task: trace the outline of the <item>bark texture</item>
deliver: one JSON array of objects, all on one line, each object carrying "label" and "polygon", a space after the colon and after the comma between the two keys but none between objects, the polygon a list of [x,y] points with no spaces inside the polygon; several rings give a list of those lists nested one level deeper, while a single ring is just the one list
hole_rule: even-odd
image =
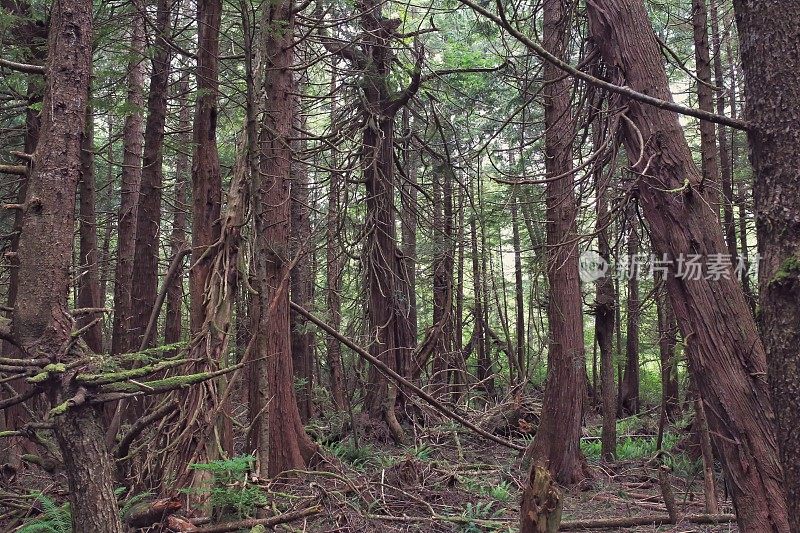
[{"label": "bark texture", "polygon": [[293,118],[295,83],[292,68],[293,62],[294,14],[291,0],[283,0],[271,5],[265,5],[265,91],[264,115],[261,132],[260,182],[256,212],[257,250],[256,266],[261,312],[259,328],[259,351],[266,359],[257,363],[260,383],[260,403],[267,406],[268,424],[262,424],[258,451],[261,468],[270,476],[277,476],[289,470],[306,468],[318,449],[306,433],[302,424],[295,394],[290,325],[289,280],[291,264],[290,174],[292,165],[291,137]]},{"label": "bark texture", "polygon": [[800,64],[800,5],[792,2],[736,0],[735,5],[745,79],[745,93],[747,118],[752,127],[749,133],[752,163],[755,170],[755,203],[759,252],[763,259],[759,270],[760,310],[759,320],[766,351],[773,404],[777,416],[779,441],[784,472],[790,524],[793,531],[800,531],[800,406],[797,401],[800,390],[800,257],[800,108],[800,79],[797,74]]},{"label": "bark texture", "polygon": [[[788,531],[788,522],[768,387],[765,379],[766,361],[763,348],[740,286],[734,279],[678,278],[673,262],[667,281],[667,288],[682,334],[693,347],[689,352],[689,367],[708,409],[709,424],[726,473],[737,509],[740,528],[745,531]],[[701,176],[694,164],[676,114],[632,101],[625,101],[631,123],[623,127],[624,145],[636,172],[648,171],[638,181],[639,202],[649,223],[652,241],[657,254],[664,253],[673,261],[691,254],[699,254],[703,263],[712,254],[725,253],[726,245],[716,216],[699,193]],[[668,100],[671,96],[659,49],[642,0],[591,0],[588,4],[590,32],[608,66],[616,70],[615,81],[640,92]],[[642,147],[639,135],[646,141]]]},{"label": "bark texture", "polygon": [[112,330],[112,354],[126,353],[131,347],[130,332],[132,315],[131,300],[132,280],[136,238],[136,218],[142,169],[143,129],[142,110],[144,106],[144,49],[145,45],[144,22],[135,3],[131,23],[131,59],[128,67],[126,108],[130,110],[124,121],[123,134],[123,155],[120,193],[121,197],[117,218],[117,259],[114,276],[114,314]]},{"label": "bark texture", "polygon": [[[548,302],[548,331],[549,335],[548,368],[541,419],[536,435],[526,454],[535,463],[546,467],[558,483],[573,484],[583,479],[585,475],[580,447],[582,412],[586,384],[582,305],[580,288],[576,220],[577,210],[572,173],[572,141],[574,134],[570,108],[570,82],[549,62],[544,68],[544,75],[547,85],[544,91],[546,132],[545,136],[546,168],[548,178],[566,173],[566,177],[548,182],[546,192],[547,214],[547,273],[550,290]],[[555,56],[562,58],[567,57],[567,46],[573,2],[566,0],[547,0],[544,5],[544,45]]]},{"label": "bark texture", "polygon": [[[87,0],[64,0],[53,5],[49,32],[47,65],[48,81],[42,108],[41,135],[32,160],[18,251],[19,265],[19,293],[14,307],[12,332],[15,340],[32,358],[46,358],[54,362],[71,363],[75,356],[64,350],[71,338],[73,324],[67,310],[67,295],[71,279],[76,186],[80,173],[82,140],[86,119],[92,56],[92,2]],[[49,398],[54,405],[75,397],[75,407],[54,418],[54,431],[63,457],[68,481],[74,531],[122,533],[113,490],[112,468],[97,410],[80,404],[81,391],[72,384],[56,380],[47,384]]]}]

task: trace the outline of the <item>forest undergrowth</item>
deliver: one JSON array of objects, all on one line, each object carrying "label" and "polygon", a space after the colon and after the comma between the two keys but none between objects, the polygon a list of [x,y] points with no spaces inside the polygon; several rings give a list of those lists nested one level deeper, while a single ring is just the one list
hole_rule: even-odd
[{"label": "forest undergrowth", "polygon": [[[170,495],[117,490],[122,518],[130,531],[152,532],[183,531],[214,532],[230,531],[263,532],[263,518],[274,517],[274,530],[296,532],[514,532],[518,530],[520,496],[526,480],[519,453],[492,442],[416,404],[409,405],[404,426],[410,439],[406,445],[396,445],[385,429],[357,416],[355,433],[345,412],[311,420],[307,428],[321,447],[318,469],[291,472],[290,478],[260,479],[253,474],[255,457],[246,454],[192,467],[210,473],[211,490],[195,491],[185,489]],[[657,408],[618,421],[617,460],[600,461],[600,417],[589,415],[580,445],[592,477],[564,492],[561,531],[739,531],[735,523],[729,520],[713,525],[690,524],[682,518],[704,513],[703,463],[686,435],[691,418],[680,419],[664,427],[662,453],[658,451],[659,412]],[[3,531],[71,533],[70,514],[63,474],[44,475],[28,469],[13,477],[0,494],[0,527]],[[517,397],[471,410],[468,417],[479,426],[519,445],[527,445],[533,436],[538,417],[537,402]],[[664,467],[668,472],[668,481],[677,514],[677,523],[669,523],[659,471]],[[161,502],[164,510],[145,527],[133,526]],[[638,518],[651,524],[601,527],[604,520],[634,520]],[[722,514],[734,511],[724,489],[716,493]]]}]

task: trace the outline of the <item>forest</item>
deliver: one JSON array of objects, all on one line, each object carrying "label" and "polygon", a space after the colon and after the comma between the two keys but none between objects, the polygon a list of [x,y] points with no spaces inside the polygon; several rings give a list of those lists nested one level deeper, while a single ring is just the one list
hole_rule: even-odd
[{"label": "forest", "polygon": [[582,531],[800,533],[800,1],[785,0],[0,0],[0,531],[12,533],[235,532],[520,532]]}]

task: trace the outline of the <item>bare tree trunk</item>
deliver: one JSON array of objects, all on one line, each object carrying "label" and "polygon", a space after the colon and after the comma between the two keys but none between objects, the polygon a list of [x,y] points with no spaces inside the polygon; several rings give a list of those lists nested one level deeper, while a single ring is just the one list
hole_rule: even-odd
[{"label": "bare tree trunk", "polygon": [[[186,240],[187,205],[186,191],[188,179],[191,171],[187,151],[190,147],[191,139],[189,132],[191,128],[191,112],[188,101],[189,83],[188,70],[182,76],[178,86],[178,96],[179,114],[178,127],[181,132],[180,141],[180,148],[176,157],[173,223],[170,238],[170,246],[171,262],[183,251],[188,244]],[[164,343],[170,344],[180,341],[182,337],[183,323],[182,317],[183,299],[183,268],[179,267],[167,290],[167,298],[165,316]]]},{"label": "bare tree trunk", "polygon": [[[97,308],[102,306],[100,287],[97,239],[97,221],[95,207],[95,176],[94,172],[93,119],[91,108],[88,109],[81,145],[81,161],[79,183],[79,258],[78,266],[79,272],[79,288],[77,302],[79,308]],[[80,317],[77,321],[78,328],[88,327],[83,337],[90,349],[95,353],[102,353],[103,349],[101,315],[90,313]]]},{"label": "bare tree trunk", "polygon": [[797,349],[800,344],[800,149],[800,79],[796,76],[800,63],[800,51],[797,47],[800,24],[800,4],[774,1],[734,0],[744,73],[747,120],[751,125],[749,136],[751,160],[756,174],[754,191],[759,252],[763,259],[759,271],[760,325],[769,367],[768,373],[778,429],[778,439],[784,471],[784,487],[788,498],[789,520],[792,531],[800,531],[800,407],[797,400],[800,372]]},{"label": "bare tree trunk", "polygon": [[511,191],[510,198],[511,206],[512,240],[514,252],[515,296],[515,301],[516,319],[515,330],[516,342],[515,349],[517,360],[517,365],[519,370],[518,383],[523,384],[527,381],[526,371],[525,330],[524,293],[522,265],[518,207],[518,192],[515,187]]},{"label": "bare tree trunk", "polygon": [[630,204],[627,211],[627,223],[628,233],[627,250],[629,265],[627,285],[628,290],[627,294],[626,347],[626,355],[624,373],[620,387],[618,407],[618,416],[623,416],[637,414],[640,408],[639,384],[640,380],[639,364],[639,325],[641,312],[639,294],[638,265],[636,264],[640,241],[638,232],[639,228],[635,205]]},{"label": "bare tree trunk", "polygon": [[[764,351],[740,286],[731,276],[714,279],[697,276],[676,277],[676,262],[691,255],[700,257],[700,262],[727,249],[715,214],[697,192],[702,178],[695,167],[677,116],[673,113],[632,101],[626,101],[629,123],[623,126],[624,143],[635,173],[647,169],[648,177],[638,181],[639,202],[648,221],[654,248],[673,261],[667,281],[669,296],[684,337],[691,337],[693,348],[689,353],[689,369],[708,408],[709,426],[721,456],[737,509],[740,528],[745,531],[788,531],[788,523],[768,388],[763,378],[766,368]],[[642,0],[595,0],[588,4],[590,32],[608,66],[615,70],[614,82],[662,99],[671,99],[668,82],[654,35]]]},{"label": "bare tree trunk", "polygon": [[[613,460],[616,454],[616,420],[617,404],[616,389],[614,381],[615,371],[613,352],[613,342],[616,298],[614,284],[609,271],[597,279],[596,286],[595,321],[595,335],[600,354],[602,410],[601,454],[604,460]],[[597,202],[596,206],[599,256],[606,264],[610,264],[611,255],[609,237],[609,227],[611,220],[611,214],[608,208],[608,184],[603,181],[602,168],[595,171],[595,179],[597,194]],[[598,130],[595,135],[595,146],[599,145],[600,136],[599,127],[595,126]]]},{"label": "bare tree trunk", "polygon": [[[694,42],[695,59],[697,74],[697,89],[699,108],[705,111],[714,112],[714,101],[708,32],[708,11],[706,5],[706,0],[692,0],[692,18]],[[703,178],[700,187],[700,191],[708,200],[710,205],[719,217],[720,188],[719,165],[717,161],[716,133],[715,124],[707,121],[699,121],[701,145],[701,170]]]},{"label": "bare tree trunk", "polygon": [[[54,363],[71,363],[81,356],[67,351],[73,327],[67,308],[67,295],[71,277],[76,188],[81,165],[81,150],[87,110],[92,56],[92,2],[85,0],[64,0],[53,5],[49,32],[47,65],[48,81],[42,108],[41,135],[32,160],[18,251],[19,267],[19,290],[13,313],[12,333],[17,344],[31,356],[47,357]],[[113,490],[113,473],[110,455],[105,448],[99,410],[77,401],[72,408],[54,418],[54,431],[63,457],[69,487],[73,530],[112,533],[122,533]],[[48,384],[48,396],[54,406],[81,395],[76,384],[56,381]]]},{"label": "bare tree trunk", "polygon": [[295,83],[292,67],[294,62],[294,14],[291,0],[284,0],[272,5],[264,5],[266,22],[264,51],[265,99],[261,138],[260,182],[256,212],[257,251],[256,269],[261,311],[259,327],[260,351],[267,359],[257,362],[263,405],[267,405],[268,423],[260,435],[258,454],[262,472],[275,477],[289,470],[306,468],[318,448],[307,435],[301,421],[294,389],[294,376],[291,347],[289,295],[289,275],[293,260],[291,256],[290,179],[292,152],[289,139],[292,135]]},{"label": "bare tree trunk", "polygon": [[[548,182],[546,187],[547,215],[547,272],[550,289],[548,304],[549,349],[548,354],[548,376],[544,394],[541,420],[534,440],[525,454],[536,465],[545,466],[560,484],[574,484],[585,477],[584,462],[579,446],[581,433],[582,411],[586,383],[582,307],[579,274],[576,219],[577,211],[572,174],[572,141],[574,134],[570,104],[570,81],[555,67],[549,63],[544,66],[544,75],[547,85],[544,90],[546,131],[545,135],[546,169],[548,177],[565,175],[568,177]],[[566,58],[568,51],[568,38],[574,3],[568,0],[546,0],[543,6],[544,12],[543,38],[545,47],[557,57]]]},{"label": "bare tree trunk", "polygon": [[473,290],[473,312],[475,321],[473,334],[476,345],[477,363],[476,374],[479,384],[489,397],[494,396],[495,390],[492,364],[487,351],[488,346],[485,320],[486,314],[484,309],[483,290],[483,280],[481,264],[481,258],[479,254],[477,224],[477,217],[474,213],[470,219]]},{"label": "bare tree trunk", "polygon": [[114,277],[114,314],[112,330],[112,354],[126,353],[132,346],[130,331],[133,311],[131,297],[136,239],[136,221],[142,170],[143,131],[142,110],[144,106],[144,54],[145,42],[144,23],[138,5],[134,3],[131,24],[131,59],[128,65],[127,83],[128,87],[126,107],[129,111],[125,118],[123,129],[123,147],[122,176],[120,193],[121,197],[117,225],[117,260]]},{"label": "bare tree trunk", "polygon": [[[44,80],[32,75],[28,81],[26,90],[27,106],[25,112],[25,130],[23,151],[27,154],[32,154],[35,150],[40,136],[41,118],[36,106],[42,104],[44,85]],[[17,254],[22,227],[24,211],[15,209],[11,235],[8,244],[8,251],[5,255],[9,272],[7,302],[9,309],[14,307],[18,293],[19,259]],[[11,437],[5,440],[6,446],[0,453],[0,461],[18,465],[24,451],[34,451],[34,445],[25,437]],[[21,428],[29,419],[27,406],[21,403],[0,412],[0,428]],[[18,29],[20,40],[27,39],[31,43],[40,43],[47,40],[47,26],[33,21]],[[42,63],[46,58],[46,47],[34,45],[30,49],[32,63]],[[28,185],[28,176],[21,176],[16,197],[16,203],[21,204],[25,201]],[[18,349],[11,342],[1,341],[2,354],[11,356],[18,353]],[[16,393],[23,394],[28,392],[31,385],[20,379],[15,386]],[[16,5],[23,17],[30,17],[30,6],[18,1]]]},{"label": "bare tree trunk", "polygon": [[660,281],[661,286],[657,289],[656,296],[657,316],[658,314],[659,347],[661,367],[662,397],[662,403],[667,419],[675,421],[680,409],[676,354],[675,349],[677,341],[677,324],[662,281]]},{"label": "bare tree trunk", "polygon": [[[733,182],[732,161],[726,127],[717,124],[717,146],[719,156],[723,206],[723,224],[728,251],[732,259],[737,259],[737,245],[736,230],[733,212]],[[722,50],[719,23],[718,0],[711,0],[711,8],[710,13],[712,34],[714,81],[718,89],[716,93],[716,113],[723,116],[726,110],[725,81],[722,64]],[[694,0],[698,2],[703,2],[706,0]],[[735,106],[734,102],[730,103]]]},{"label": "bare tree trunk", "polygon": [[[291,257],[297,260],[291,271],[291,299],[305,309],[311,309],[313,301],[313,260],[311,236],[311,225],[309,209],[309,182],[308,171],[305,163],[296,155],[291,164],[293,178],[290,189],[291,243]],[[302,423],[306,423],[313,415],[312,393],[313,383],[313,354],[314,332],[308,327],[306,318],[291,310],[291,351],[294,369],[294,378],[303,382],[296,389],[297,403]],[[293,111],[298,115],[294,119],[301,123],[301,131],[305,120],[298,118],[301,111],[298,101]],[[296,142],[295,145],[302,151],[305,142]]]},{"label": "bare tree trunk", "polygon": [[[343,263],[343,254],[338,237],[343,228],[343,220],[341,196],[341,176],[336,148],[330,151],[331,165],[326,224],[326,297],[329,315],[329,323],[338,332],[341,328],[341,295]],[[347,406],[347,402],[344,373],[342,365],[341,348],[340,342],[331,336],[326,336],[326,344],[328,365],[330,369],[330,385],[334,404],[339,411],[344,410]],[[331,103],[331,123],[334,128],[338,127],[336,115],[336,100],[334,95]],[[331,74],[331,94],[335,95],[337,88],[336,69]]]},{"label": "bare tree trunk", "polygon": [[147,103],[147,116],[144,133],[143,163],[136,221],[136,239],[133,270],[131,335],[136,349],[150,346],[153,339],[143,339],[150,317],[154,309],[158,291],[159,231],[161,224],[162,185],[163,179],[163,148],[167,106],[167,95],[170,67],[170,50],[166,40],[170,25],[170,0],[157,0],[156,35]]},{"label": "bare tree trunk", "polygon": [[402,250],[404,265],[408,278],[407,282],[408,286],[409,314],[408,318],[413,338],[416,339],[418,334],[417,313],[416,288],[417,227],[418,208],[417,170],[419,152],[412,136],[409,109],[403,108],[403,135],[404,139],[403,156],[403,166],[406,179],[400,188],[402,192],[401,197],[401,224]]},{"label": "bare tree trunk", "polygon": [[433,355],[433,381],[435,385],[435,393],[443,395],[449,393],[449,375],[453,365],[453,273],[454,265],[453,232],[452,169],[443,161],[434,168],[434,221],[433,228],[435,248],[433,262],[433,334],[436,338]]}]

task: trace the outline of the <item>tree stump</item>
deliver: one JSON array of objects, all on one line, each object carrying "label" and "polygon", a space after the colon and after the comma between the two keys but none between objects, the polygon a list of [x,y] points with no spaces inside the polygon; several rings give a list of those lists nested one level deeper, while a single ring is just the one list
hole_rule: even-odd
[{"label": "tree stump", "polygon": [[562,493],[555,485],[552,477],[548,470],[542,466],[534,465],[531,469],[529,480],[522,494],[520,533],[557,533],[561,522],[562,506]]}]

